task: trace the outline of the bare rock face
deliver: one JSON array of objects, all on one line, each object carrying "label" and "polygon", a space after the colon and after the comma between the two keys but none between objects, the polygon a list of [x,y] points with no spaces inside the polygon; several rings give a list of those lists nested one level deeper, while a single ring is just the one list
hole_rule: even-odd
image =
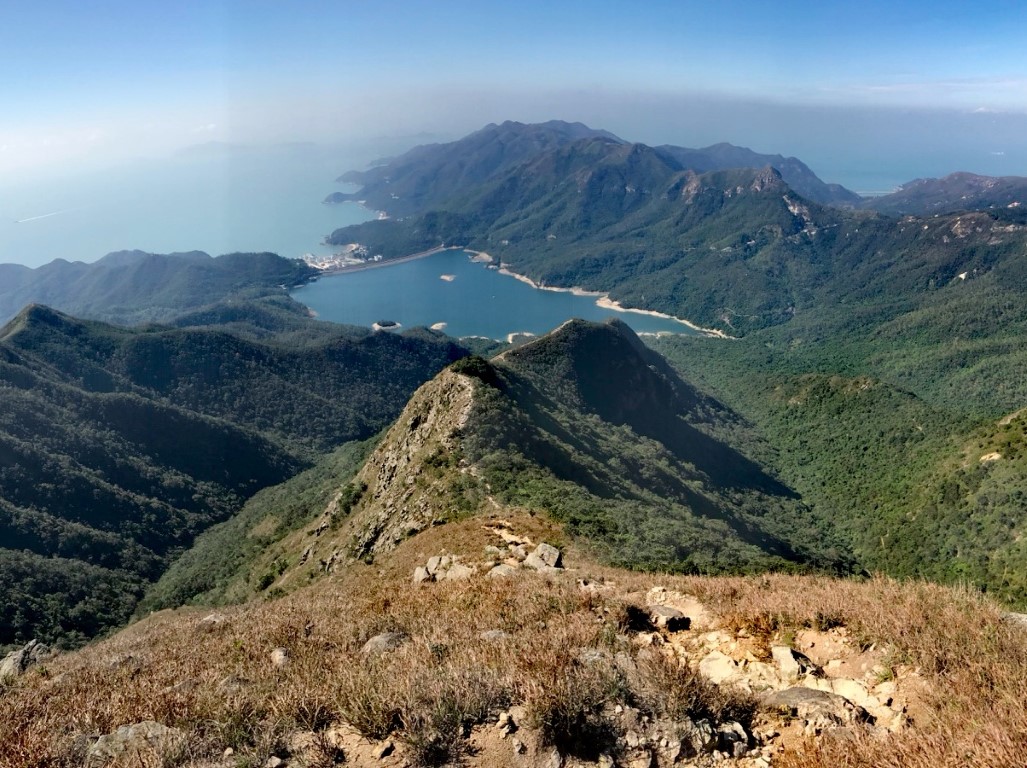
[{"label": "bare rock face", "polygon": [[146,721],[122,726],[115,731],[100,737],[87,751],[84,763],[85,768],[101,768],[116,760],[123,764],[137,761],[139,765],[148,764],[155,758],[161,761],[175,758],[185,748],[186,738],[184,733],[178,729],[170,728],[154,721]]},{"label": "bare rock face", "polygon": [[[357,478],[367,489],[347,523],[349,553],[358,558],[372,557],[390,551],[407,537],[443,520],[451,513],[447,500],[448,477],[433,470],[432,463],[457,447],[460,435],[470,413],[475,385],[469,378],[447,370],[417,391],[399,418],[366,463]],[[429,562],[427,570],[438,579]]]},{"label": "bare rock face", "polygon": [[48,658],[51,654],[49,647],[32,639],[25,647],[6,655],[0,663],[0,682],[9,681],[21,676],[32,666]]}]

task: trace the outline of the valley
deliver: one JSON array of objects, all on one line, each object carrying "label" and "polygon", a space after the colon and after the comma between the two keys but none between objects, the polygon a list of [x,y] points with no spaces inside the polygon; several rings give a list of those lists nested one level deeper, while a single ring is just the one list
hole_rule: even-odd
[{"label": "valley", "polygon": [[[579,123],[492,124],[454,143],[425,145],[340,179],[363,187],[328,201],[366,200],[389,216],[336,229],[330,243],[380,260],[381,268],[335,277],[274,253],[113,253],[97,262],[0,267],[0,648],[15,652],[0,679],[0,762],[14,766],[140,764],[215,766],[439,765],[471,760],[499,766],[733,764],[745,768],[952,764],[974,754],[982,765],[1008,765],[1027,748],[1018,691],[1027,669],[1021,624],[1027,596],[1024,496],[1027,491],[1027,384],[1021,340],[1027,329],[1027,227],[1017,203],[1022,180],[958,176],[918,181],[871,201],[820,179],[800,160],[719,143],[701,150],[634,143]],[[636,313],[597,308],[595,298],[536,286],[599,293]],[[489,253],[512,277],[469,260],[463,249]],[[149,735],[124,748],[118,728]]]}]

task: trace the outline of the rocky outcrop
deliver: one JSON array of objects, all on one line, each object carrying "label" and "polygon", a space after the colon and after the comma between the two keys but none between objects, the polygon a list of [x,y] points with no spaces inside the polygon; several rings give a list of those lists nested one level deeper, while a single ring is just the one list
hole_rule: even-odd
[{"label": "rocky outcrop", "polygon": [[0,661],[0,683],[8,682],[22,675],[32,666],[48,658],[51,654],[50,648],[46,645],[32,640],[21,649],[11,652]]},{"label": "rocky outcrop", "polygon": [[351,557],[368,559],[389,551],[406,538],[431,525],[440,523],[453,517],[453,504],[449,491],[453,472],[467,470],[459,465],[459,438],[470,414],[475,386],[474,379],[446,370],[419,389],[357,476],[355,484],[365,489],[344,527],[345,544],[343,548]]},{"label": "rocky outcrop", "polygon": [[171,764],[183,755],[186,744],[186,736],[180,731],[154,721],[146,721],[122,726],[114,732],[101,736],[87,749],[84,764],[85,768],[103,768],[115,761],[122,765],[136,764],[147,765],[156,758],[159,764]]}]

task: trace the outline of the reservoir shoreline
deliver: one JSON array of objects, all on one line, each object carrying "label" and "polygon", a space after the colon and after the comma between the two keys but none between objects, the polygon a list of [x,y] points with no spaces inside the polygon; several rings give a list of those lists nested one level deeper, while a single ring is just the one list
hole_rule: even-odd
[{"label": "reservoir shoreline", "polygon": [[[700,335],[706,337],[729,339],[733,337],[719,330],[702,327],[688,320],[657,311],[624,306],[611,298],[606,292],[586,290],[580,287],[558,287],[539,284],[527,276],[516,273],[504,267],[496,270],[493,258],[487,252],[473,250],[460,246],[440,246],[393,259],[334,265],[322,269],[308,284],[316,283],[321,275],[330,276],[367,272],[382,267],[413,262],[448,251],[458,251],[466,254],[466,261],[460,260],[473,270],[473,266],[467,262],[477,263],[480,267],[491,266],[491,270],[482,270],[483,277],[489,271],[511,277],[537,291],[571,295],[582,298],[592,299],[592,307],[609,312],[651,317],[654,321],[665,323],[664,328],[639,329],[635,332],[654,335],[680,333]],[[448,274],[432,275],[451,285],[457,276],[451,272],[458,272],[455,262],[450,261],[450,268],[444,271]],[[442,325],[441,320],[447,319],[445,315],[427,320],[410,321],[415,324]],[[382,285],[389,285],[390,294],[397,285],[390,281]],[[511,334],[506,330],[495,338],[505,337]],[[355,317],[351,316],[343,322],[355,322]],[[475,283],[480,295],[482,285],[477,284],[475,279]],[[587,312],[582,315],[572,315],[588,317],[592,314]],[[309,303],[307,309],[317,312]],[[426,314],[437,314],[430,308]],[[420,290],[408,286],[407,291]],[[680,331],[673,330],[673,326],[680,326]],[[444,299],[439,308],[446,307]],[[463,284],[465,278],[460,278],[458,283]],[[422,275],[425,270],[417,268]],[[458,332],[457,337],[465,335]],[[407,283],[412,286],[419,283]],[[306,304],[302,298],[296,298]],[[530,332],[524,335],[534,335]]]}]

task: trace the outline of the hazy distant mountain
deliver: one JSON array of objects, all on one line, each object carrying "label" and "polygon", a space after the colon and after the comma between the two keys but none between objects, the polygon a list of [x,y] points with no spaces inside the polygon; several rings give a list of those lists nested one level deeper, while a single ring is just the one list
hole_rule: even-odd
[{"label": "hazy distant mountain", "polygon": [[700,172],[738,168],[760,168],[769,166],[778,171],[789,187],[805,198],[822,204],[843,207],[857,207],[864,201],[862,197],[840,185],[826,183],[817,177],[810,168],[797,158],[757,153],[747,148],[725,143],[720,143],[701,149],[692,149],[668,145],[656,147],[659,151],[667,153],[685,168]]},{"label": "hazy distant mountain", "polygon": [[351,199],[362,199],[371,208],[385,210],[391,215],[400,216],[423,211],[471,186],[482,183],[496,174],[550,149],[587,137],[603,137],[616,142],[622,141],[606,131],[594,130],[580,123],[569,123],[556,120],[540,124],[525,124],[509,121],[499,125],[491,124],[457,141],[441,144],[421,145],[392,160],[364,171],[350,171],[339,178],[340,182],[361,184],[362,190],[357,194],[334,193],[325,202],[340,202]]},{"label": "hazy distant mountain", "polygon": [[94,263],[72,262],[60,259],[34,269],[16,264],[0,264],[0,322],[5,322],[30,303],[43,304],[77,316],[125,324],[152,321],[166,321],[188,310],[198,309],[232,295],[249,297],[284,294],[282,286],[292,287],[317,273],[301,261],[286,259],[271,253],[229,254],[213,258],[202,251],[161,255],[135,251],[113,252]]},{"label": "hazy distant mountain", "polygon": [[992,177],[963,172],[957,172],[939,179],[935,178],[917,179],[903,185],[893,193],[868,199],[864,202],[863,207],[892,215],[911,215],[920,216],[960,211],[1027,207],[1027,177],[1008,176],[1002,177]]},{"label": "hazy distant mountain", "polygon": [[[352,171],[340,177],[339,181],[359,184],[363,188],[357,193],[335,193],[327,198],[326,203],[360,199],[370,207],[398,216],[422,213],[433,208],[446,207],[451,198],[461,196],[470,188],[496,178],[505,171],[554,149],[585,139],[600,139],[617,144],[629,143],[607,131],[591,129],[579,123],[555,121],[539,124],[525,124],[509,121],[499,125],[492,124],[455,142],[418,146],[401,156],[364,171]],[[802,196],[820,203],[850,207],[858,205],[863,198],[839,185],[824,183],[804,164],[796,158],[756,153],[748,149],[724,143],[701,149],[691,149],[669,145],[656,148],[676,170],[692,170],[700,173],[715,170],[772,167],[779,171],[787,183]]]}]

